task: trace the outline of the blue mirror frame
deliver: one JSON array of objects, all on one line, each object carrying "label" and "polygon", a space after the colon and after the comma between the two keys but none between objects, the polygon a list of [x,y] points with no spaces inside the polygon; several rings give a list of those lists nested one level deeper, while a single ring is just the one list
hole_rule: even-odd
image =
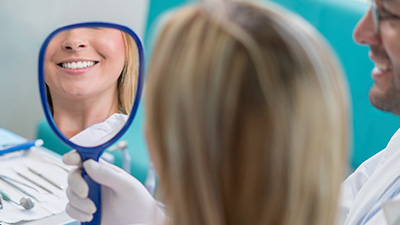
[{"label": "blue mirror frame", "polygon": [[[72,148],[77,150],[83,161],[90,159],[98,161],[104,150],[110,146],[123,136],[130,126],[137,112],[143,91],[144,77],[144,69],[145,61],[144,50],[142,42],[138,35],[128,27],[112,23],[102,22],[87,22],[83,23],[79,23],[65,26],[57,29],[50,34],[45,40],[41,47],[39,55],[38,74],[39,89],[42,106],[46,118],[51,128],[62,141]],[[135,96],[134,103],[127,121],[120,131],[112,138],[106,142],[100,145],[92,147],[86,147],[78,145],[72,142],[62,134],[55,124],[48,102],[46,87],[44,76],[44,63],[45,53],[48,45],[54,36],[63,31],[75,28],[82,28],[85,27],[99,27],[114,28],[122,31],[130,35],[136,41],[138,52],[138,79]],[[99,225],[101,221],[101,186],[89,177],[83,169],[82,171],[82,175],[89,187],[89,198],[93,201],[96,206],[97,210],[93,216],[92,221],[83,223],[81,224],[90,225]]]},{"label": "blue mirror frame", "polygon": [[[90,158],[98,159],[99,156],[93,154],[100,149],[105,149],[110,146],[123,136],[123,134],[127,131],[133,120],[137,112],[140,101],[142,95],[144,79],[144,67],[145,59],[143,45],[141,40],[136,33],[129,28],[125,26],[117,24],[104,22],[86,22],[84,23],[78,23],[61,27],[51,33],[45,40],[40,49],[38,69],[39,76],[39,88],[41,101],[45,116],[51,128],[61,140],[72,148],[77,150],[80,152],[95,156]],[[75,28],[81,28],[83,27],[105,27],[118,29],[127,33],[133,37],[137,45],[138,49],[139,68],[138,69],[138,80],[134,102],[130,115],[126,123],[120,131],[110,140],[100,145],[92,147],[83,147],[72,142],[64,136],[56,126],[51,113],[48,103],[44,78],[44,59],[47,46],[54,36],[63,31]]]}]

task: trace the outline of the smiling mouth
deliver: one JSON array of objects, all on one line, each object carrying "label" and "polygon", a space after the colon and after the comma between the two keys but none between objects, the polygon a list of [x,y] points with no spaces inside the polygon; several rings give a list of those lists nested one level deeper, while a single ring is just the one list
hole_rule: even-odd
[{"label": "smiling mouth", "polygon": [[98,61],[78,61],[74,62],[70,62],[60,63],[56,65],[63,67],[61,68],[72,69],[80,69],[90,67],[98,63]]},{"label": "smiling mouth", "polygon": [[391,69],[390,65],[382,63],[375,63],[375,68],[376,68],[382,71],[387,71],[391,70]]}]

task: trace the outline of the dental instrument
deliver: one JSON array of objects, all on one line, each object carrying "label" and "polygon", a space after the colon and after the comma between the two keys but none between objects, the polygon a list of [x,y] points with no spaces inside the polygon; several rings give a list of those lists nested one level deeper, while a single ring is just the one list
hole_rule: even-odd
[{"label": "dental instrument", "polygon": [[38,190],[34,187],[25,183],[21,182],[17,180],[2,174],[0,174],[0,178],[1,177],[8,180],[8,181],[16,183],[22,185],[35,191],[39,193],[39,190]]},{"label": "dental instrument", "polygon": [[35,185],[47,192],[51,194],[55,194],[53,192],[40,184],[33,180],[18,172],[16,172],[17,175],[21,177]]},{"label": "dental instrument", "polygon": [[22,150],[25,150],[29,149],[34,146],[39,147],[43,145],[43,140],[39,139],[35,140],[33,140],[10,146],[7,145],[6,147],[0,149],[0,155],[4,155],[5,154]]},{"label": "dental instrument", "polygon": [[63,186],[57,184],[53,181],[47,177],[31,168],[31,167],[28,166],[28,170],[35,174],[36,175],[40,177],[44,180],[51,184],[57,188],[61,190],[65,189],[63,187]]},{"label": "dental instrument", "polygon": [[39,200],[36,197],[29,193],[24,190],[18,186],[9,181],[2,176],[0,176],[0,180],[1,180],[9,185],[13,187],[17,190],[26,195],[36,200],[37,201]]},{"label": "dental instrument", "polygon": [[41,159],[54,165],[60,168],[66,172],[69,173],[71,169],[72,168],[69,168],[61,163],[56,161],[55,160],[50,158],[47,156],[43,156]]},{"label": "dental instrument", "polygon": [[34,207],[34,203],[32,199],[31,198],[23,197],[21,198],[19,203],[13,200],[6,194],[2,191],[0,189],[0,192],[1,198],[5,200],[6,201],[11,202],[17,205],[22,207],[27,210],[29,210],[33,208]]}]

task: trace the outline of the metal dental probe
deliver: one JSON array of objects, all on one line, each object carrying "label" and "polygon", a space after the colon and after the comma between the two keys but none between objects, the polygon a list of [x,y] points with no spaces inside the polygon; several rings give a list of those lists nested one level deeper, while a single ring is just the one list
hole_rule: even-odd
[{"label": "metal dental probe", "polygon": [[63,187],[57,184],[42,174],[34,170],[30,167],[28,167],[28,170],[35,174],[36,175],[40,177],[57,188],[61,190],[63,190]]},{"label": "metal dental probe", "polygon": [[51,194],[55,194],[52,191],[46,188],[40,184],[35,181],[33,181],[33,180],[18,172],[16,172],[16,174],[28,181],[42,189]]},{"label": "metal dental probe", "polygon": [[10,177],[0,174],[0,177],[4,177],[2,178],[6,179],[11,182],[22,185],[33,190],[37,192],[39,192],[36,188],[32,186],[22,182]]}]

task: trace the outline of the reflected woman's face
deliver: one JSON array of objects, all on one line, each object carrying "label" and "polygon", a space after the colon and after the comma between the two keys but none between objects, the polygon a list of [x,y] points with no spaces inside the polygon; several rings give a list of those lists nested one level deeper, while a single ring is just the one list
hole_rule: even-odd
[{"label": "reflected woman's face", "polygon": [[123,69],[125,58],[125,46],[123,36],[121,31],[113,28],[77,28],[64,31],[56,35],[48,44],[45,56],[45,63],[44,67],[45,73],[45,81],[49,88],[52,96],[73,100],[83,99],[110,92],[115,94],[117,90],[117,81]]}]

